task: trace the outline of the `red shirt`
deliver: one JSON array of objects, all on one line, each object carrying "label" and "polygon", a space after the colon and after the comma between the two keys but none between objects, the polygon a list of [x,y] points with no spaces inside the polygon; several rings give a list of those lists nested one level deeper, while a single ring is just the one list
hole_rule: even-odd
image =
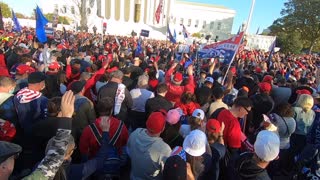
[{"label": "red shirt", "polygon": [[[100,148],[100,146],[97,141],[94,135],[89,126],[87,126],[83,131],[81,136],[80,138],[79,149],[82,155],[88,155],[89,159],[93,158],[97,153]],[[121,152],[121,147],[125,146],[127,143],[129,135],[126,126],[124,125],[122,129],[121,133],[115,145],[117,149]],[[112,117],[110,123],[110,129],[109,131],[110,139],[113,137],[120,123],[120,120],[116,119],[117,118]],[[102,130],[100,127],[101,118],[97,118],[95,122],[94,122],[100,133],[102,136]]]},{"label": "red shirt", "polygon": [[218,114],[217,120],[221,123],[224,122],[225,126],[223,137],[224,138],[224,142],[227,147],[236,148],[240,148],[241,146],[241,127],[239,122],[237,118],[233,116],[229,110],[225,109]]}]

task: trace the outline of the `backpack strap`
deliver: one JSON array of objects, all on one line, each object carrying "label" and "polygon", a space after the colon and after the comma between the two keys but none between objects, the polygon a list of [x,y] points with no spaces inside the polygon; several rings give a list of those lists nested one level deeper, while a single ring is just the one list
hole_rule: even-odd
[{"label": "backpack strap", "polygon": [[213,118],[213,119],[217,119],[217,118],[219,114],[222,110],[227,109],[223,107],[221,108],[216,109],[212,114],[211,113],[210,119]]},{"label": "backpack strap", "polygon": [[121,134],[122,129],[124,124],[123,121],[120,121],[120,123],[115,133],[111,139],[109,143],[114,146],[115,146],[116,143]]},{"label": "backpack strap", "polygon": [[286,134],[289,135],[289,128],[285,119],[281,116],[279,116],[283,121],[285,123],[287,130],[286,129]]},{"label": "backpack strap", "polygon": [[95,137],[96,140],[101,147],[102,141],[102,136],[99,131],[95,124],[96,123],[91,123],[89,126],[92,132]]}]

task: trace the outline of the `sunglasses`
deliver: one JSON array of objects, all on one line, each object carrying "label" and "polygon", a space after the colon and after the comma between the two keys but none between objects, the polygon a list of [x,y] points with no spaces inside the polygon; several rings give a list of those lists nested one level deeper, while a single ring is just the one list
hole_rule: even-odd
[{"label": "sunglasses", "polygon": [[245,107],[243,105],[243,107],[248,114],[251,110],[249,110]]}]

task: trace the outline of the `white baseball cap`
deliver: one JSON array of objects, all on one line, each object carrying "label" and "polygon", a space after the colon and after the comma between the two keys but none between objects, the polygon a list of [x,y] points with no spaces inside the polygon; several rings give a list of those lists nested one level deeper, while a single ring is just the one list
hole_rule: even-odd
[{"label": "white baseball cap", "polygon": [[191,131],[189,135],[186,136],[183,143],[183,148],[189,155],[197,157],[203,155],[206,151],[206,147],[207,139],[205,133],[200,130],[196,129],[196,130]]},{"label": "white baseball cap", "polygon": [[209,82],[213,84],[214,83],[214,79],[211,77],[206,77],[205,82]]},{"label": "white baseball cap", "polygon": [[193,111],[192,116],[193,117],[200,118],[198,119],[204,120],[205,115],[203,110],[199,109],[197,109]]},{"label": "white baseball cap", "polygon": [[254,150],[256,155],[261,159],[265,161],[269,162],[273,160],[278,156],[280,148],[280,140],[278,136],[273,132],[267,130],[263,130],[258,133],[256,140],[254,144]]}]

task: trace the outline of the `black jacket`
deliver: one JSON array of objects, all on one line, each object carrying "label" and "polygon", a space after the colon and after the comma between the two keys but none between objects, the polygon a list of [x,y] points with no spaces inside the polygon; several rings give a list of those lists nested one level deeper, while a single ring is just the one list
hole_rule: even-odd
[{"label": "black jacket", "polygon": [[238,180],[270,180],[270,178],[268,174],[266,169],[262,169],[261,167],[257,166],[254,160],[253,159],[253,153],[244,153],[240,155],[240,158],[235,161],[235,166],[233,169],[233,173],[231,173],[235,176],[231,179]]},{"label": "black jacket", "polygon": [[[125,122],[128,128],[129,123],[127,122],[128,112],[131,108],[133,103],[131,95],[127,88],[125,90],[125,98],[121,105],[121,108],[119,114],[115,116],[117,118]],[[116,92],[118,87],[118,83],[110,81],[107,84],[101,87],[98,93],[97,100],[101,99],[104,97],[110,97],[114,99],[115,99]]]},{"label": "black jacket", "polygon": [[170,102],[162,96],[158,95],[156,97],[149,99],[146,101],[145,110],[147,117],[153,112],[158,110],[163,109],[167,111],[169,111],[173,106],[171,102]]}]

